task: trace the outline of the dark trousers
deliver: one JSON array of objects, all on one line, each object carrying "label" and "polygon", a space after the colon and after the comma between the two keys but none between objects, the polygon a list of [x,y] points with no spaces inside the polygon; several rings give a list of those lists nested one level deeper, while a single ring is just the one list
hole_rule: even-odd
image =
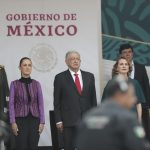
[{"label": "dark trousers", "polygon": [[142,120],[143,126],[145,130],[147,140],[149,140],[150,142],[150,117],[148,108],[143,106],[142,109]]},{"label": "dark trousers", "polygon": [[74,127],[65,127],[64,130],[64,150],[75,150],[75,144],[76,130],[76,126],[72,126]]},{"label": "dark trousers", "polygon": [[18,135],[19,136],[15,136],[15,140],[16,150],[37,150],[38,148],[39,134],[38,130],[39,126],[39,119],[34,117],[30,114],[26,117],[20,117],[16,118],[16,122],[19,130]]}]

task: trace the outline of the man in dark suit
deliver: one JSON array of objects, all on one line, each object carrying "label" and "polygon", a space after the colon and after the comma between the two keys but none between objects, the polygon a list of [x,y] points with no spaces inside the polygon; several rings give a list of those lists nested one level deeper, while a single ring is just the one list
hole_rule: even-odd
[{"label": "man in dark suit", "polygon": [[80,64],[81,62],[79,53],[75,51],[69,51],[66,55],[66,60],[65,60],[68,67],[68,70],[65,71],[60,73],[55,76],[54,85],[54,108],[56,124],[57,129],[64,133],[64,149],[67,150],[75,150],[75,146],[74,139],[75,137],[76,127],[79,123],[84,113],[91,108],[97,105],[95,86],[95,82],[94,75],[88,72],[87,72],[80,70]]},{"label": "man in dark suit", "polygon": [[146,133],[146,138],[150,140],[150,125],[149,116],[150,100],[150,89],[149,80],[147,74],[146,69],[144,65],[138,64],[133,61],[133,48],[130,44],[126,43],[128,44],[122,44],[120,47],[119,51],[120,55],[121,55],[126,58],[131,62],[133,68],[131,69],[133,69],[131,73],[131,76],[130,77],[137,80],[140,84],[142,88],[146,101],[146,104],[142,104],[142,111],[143,125],[145,129]]}]

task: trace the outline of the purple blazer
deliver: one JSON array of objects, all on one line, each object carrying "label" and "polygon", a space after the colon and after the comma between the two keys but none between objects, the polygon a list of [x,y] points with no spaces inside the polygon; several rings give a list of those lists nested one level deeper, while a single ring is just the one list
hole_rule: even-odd
[{"label": "purple blazer", "polygon": [[40,83],[37,81],[33,79],[31,83],[29,85],[29,92],[31,97],[31,101],[29,104],[28,99],[28,97],[26,89],[25,84],[21,82],[18,80],[12,81],[10,87],[9,107],[10,124],[11,123],[13,123],[17,122],[15,120],[16,117],[26,117],[31,111],[31,114],[35,117],[39,118],[40,122],[41,123],[45,123],[44,111],[43,96]]}]

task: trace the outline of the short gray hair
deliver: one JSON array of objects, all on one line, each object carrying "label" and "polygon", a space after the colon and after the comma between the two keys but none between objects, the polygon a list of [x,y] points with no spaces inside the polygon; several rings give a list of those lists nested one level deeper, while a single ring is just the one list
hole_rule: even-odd
[{"label": "short gray hair", "polygon": [[80,58],[80,56],[79,52],[75,51],[68,51],[66,54],[65,59],[67,60],[69,56],[69,55],[74,53],[78,55],[79,55]]}]

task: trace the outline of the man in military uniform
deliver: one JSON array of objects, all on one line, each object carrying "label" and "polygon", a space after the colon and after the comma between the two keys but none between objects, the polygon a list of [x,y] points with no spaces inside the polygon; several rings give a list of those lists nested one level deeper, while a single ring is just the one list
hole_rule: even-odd
[{"label": "man in military uniform", "polygon": [[79,131],[77,137],[77,146],[78,150],[146,150],[150,149],[150,145],[144,138],[145,134],[144,130],[138,122],[135,115],[128,109],[131,109],[136,102],[136,98],[134,93],[134,89],[130,81],[125,80],[122,76],[117,76],[116,78],[112,79],[110,84],[108,88],[110,92],[108,94],[109,100],[105,101],[101,106],[91,110],[84,118],[79,129]]},{"label": "man in military uniform", "polygon": [[[7,112],[8,105],[8,103],[7,105],[8,101],[6,101],[6,97],[10,96],[9,95],[9,90],[8,85],[7,78],[4,66],[0,65],[0,131],[1,129],[0,141],[5,137],[9,135],[8,132],[7,124],[9,123],[8,118],[8,110]],[[6,150],[10,150],[10,142],[8,139],[5,143],[5,148]]]}]

